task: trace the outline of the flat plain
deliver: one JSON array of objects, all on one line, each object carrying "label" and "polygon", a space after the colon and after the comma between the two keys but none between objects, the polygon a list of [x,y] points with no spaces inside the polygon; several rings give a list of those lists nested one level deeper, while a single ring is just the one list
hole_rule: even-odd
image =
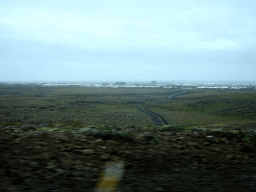
[{"label": "flat plain", "polygon": [[9,124],[40,124],[47,123],[51,125],[63,124],[71,126],[97,126],[120,127],[124,126],[147,127],[153,127],[154,123],[151,118],[137,109],[133,104],[138,104],[144,108],[160,115],[171,125],[191,127],[210,126],[214,127],[230,125],[231,123],[242,124],[249,121],[254,122],[256,111],[256,90],[240,90],[202,89],[186,90],[185,94],[179,95],[171,99],[166,98],[171,95],[182,91],[178,89],[144,88],[121,88],[117,89],[105,88],[62,87],[47,87],[19,85],[8,85],[2,84],[0,87],[0,123],[4,125]]}]

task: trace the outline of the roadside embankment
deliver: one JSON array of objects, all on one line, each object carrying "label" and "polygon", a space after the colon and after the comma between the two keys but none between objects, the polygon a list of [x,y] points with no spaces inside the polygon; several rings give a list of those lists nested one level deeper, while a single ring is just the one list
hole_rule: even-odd
[{"label": "roadside embankment", "polygon": [[93,131],[97,127],[74,128],[72,132],[59,132],[47,131],[35,125],[24,125],[20,126],[0,126],[0,176],[1,182],[0,191],[41,191],[95,191],[98,182],[102,178],[100,173],[104,173],[105,165],[109,162],[124,162],[124,171],[122,179],[118,185],[118,191],[145,191],[149,192],[160,191],[188,191],[192,189],[196,191],[217,191],[221,189],[225,191],[255,191],[256,177],[255,173],[256,163],[255,135],[246,136],[243,131],[237,132],[212,131],[208,129],[192,129],[185,131],[180,131],[174,126],[166,126],[152,130],[136,127],[124,128],[123,132],[113,129]]}]

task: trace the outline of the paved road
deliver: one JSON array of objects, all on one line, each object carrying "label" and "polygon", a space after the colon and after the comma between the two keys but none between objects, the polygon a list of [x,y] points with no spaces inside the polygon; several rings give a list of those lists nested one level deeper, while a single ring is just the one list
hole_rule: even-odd
[{"label": "paved road", "polygon": [[156,126],[163,126],[163,123],[162,122],[157,115],[154,114],[144,110],[137,104],[134,104],[135,107],[142,112],[146,114],[152,118]]},{"label": "paved road", "polygon": [[[148,115],[149,117],[150,115],[151,120],[152,118],[156,126],[162,126],[165,125],[163,124],[168,125],[168,122],[160,115],[156,113],[150,111],[146,109],[145,110],[141,108],[138,104],[134,104],[135,107],[142,112]],[[186,91],[182,90],[184,91],[174,94],[170,95],[166,98],[173,99],[175,96],[180,95],[186,93]],[[162,118],[162,122],[161,120]]]},{"label": "paved road", "polygon": [[165,125],[168,125],[168,123],[160,114],[153,112],[149,110],[144,107],[144,110],[150,113],[154,114],[160,118]]},{"label": "paved road", "polygon": [[173,99],[175,96],[180,95],[186,93],[186,91],[184,89],[183,91],[175,94],[170,95],[166,98]]}]

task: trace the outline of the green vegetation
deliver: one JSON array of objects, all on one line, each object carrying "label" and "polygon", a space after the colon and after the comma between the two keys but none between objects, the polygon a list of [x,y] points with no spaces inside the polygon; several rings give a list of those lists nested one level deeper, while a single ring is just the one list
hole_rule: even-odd
[{"label": "green vegetation", "polygon": [[121,131],[120,135],[125,138],[131,138],[131,134],[127,132]]},{"label": "green vegetation", "polygon": [[6,122],[4,123],[0,123],[0,125],[5,125],[3,126],[12,125],[21,125],[21,123],[15,122]]},{"label": "green vegetation", "polygon": [[53,132],[67,131],[65,130],[67,129],[63,129],[63,130],[59,128],[54,128],[50,130]]},{"label": "green vegetation", "polygon": [[159,145],[160,144],[161,146],[161,143],[158,138],[154,136],[154,138],[149,142],[152,143],[154,145]]},{"label": "green vegetation", "polygon": [[186,94],[176,96],[173,100],[166,97],[181,90],[175,89],[117,89],[95,88],[67,87],[44,87],[14,86],[0,86],[0,102],[1,106],[0,111],[0,120],[2,125],[37,124],[50,123],[49,127],[63,128],[65,124],[74,127],[88,127],[89,125],[115,127],[120,127],[129,125],[133,125],[137,127],[148,127],[151,129],[155,126],[151,118],[134,107],[135,103],[146,109],[161,116],[170,124],[180,129],[184,129],[194,126],[202,127],[211,126],[215,128],[231,124],[236,120],[242,122],[255,119],[256,115],[256,90],[198,90],[200,89],[187,90]]},{"label": "green vegetation", "polygon": [[254,139],[254,135],[246,134],[243,139],[245,142],[251,143]]},{"label": "green vegetation", "polygon": [[248,165],[245,167],[253,170],[256,170],[256,166],[251,166]]},{"label": "green vegetation", "polygon": [[70,124],[70,126],[75,127],[83,127],[83,123],[78,121],[72,121]]},{"label": "green vegetation", "polygon": [[64,127],[59,128],[49,127],[37,128],[37,130],[45,131],[48,132],[46,131],[59,132],[69,132],[74,131],[74,128],[70,126],[66,126]]},{"label": "green vegetation", "polygon": [[55,123],[51,126],[58,127],[56,126],[61,127],[65,126],[66,125],[59,123]]},{"label": "green vegetation", "polygon": [[189,127],[191,126],[186,126],[172,125],[164,125],[166,126],[162,126],[160,129],[160,130],[169,131],[175,131],[173,130],[178,131],[178,130],[181,131],[185,131],[191,128]]},{"label": "green vegetation", "polygon": [[133,112],[137,109],[133,109],[135,108],[131,105],[126,105],[122,104],[118,105],[108,105],[100,104],[96,104],[95,106],[95,110],[96,110],[101,113],[107,112],[109,111],[113,112],[117,112],[126,110],[128,112]]},{"label": "green vegetation", "polygon": [[188,90],[186,94],[177,96],[175,99],[165,102],[152,102],[151,104],[143,105],[149,110],[157,113],[164,117],[168,122],[174,125],[191,126],[202,126],[218,124],[231,124],[235,120],[243,121],[255,119],[256,115],[256,90],[201,90],[195,89],[193,90]]}]

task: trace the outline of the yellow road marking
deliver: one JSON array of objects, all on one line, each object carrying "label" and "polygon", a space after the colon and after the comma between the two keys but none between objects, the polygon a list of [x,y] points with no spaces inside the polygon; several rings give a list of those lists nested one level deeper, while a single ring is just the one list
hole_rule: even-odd
[{"label": "yellow road marking", "polygon": [[116,162],[108,162],[106,165],[105,171],[104,174],[102,174],[98,182],[96,192],[113,192],[116,190],[118,183],[121,179],[123,175],[124,169],[124,163],[122,162],[114,163]]}]

